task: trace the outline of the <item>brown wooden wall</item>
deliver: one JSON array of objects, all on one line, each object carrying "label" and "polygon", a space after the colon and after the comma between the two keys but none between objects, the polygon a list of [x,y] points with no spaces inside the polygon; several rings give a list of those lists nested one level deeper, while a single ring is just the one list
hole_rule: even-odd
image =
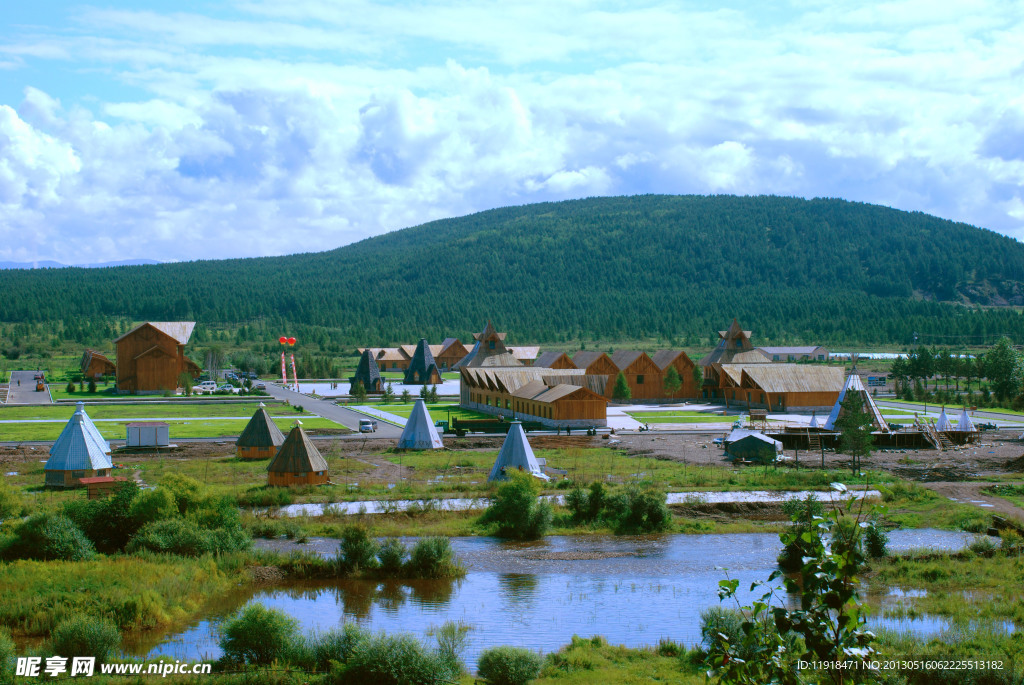
[{"label": "brown wooden wall", "polygon": [[[49,470],[45,471],[45,485],[53,487],[63,487],[68,488],[77,487],[81,487],[80,478],[85,478],[109,475],[109,469],[92,469],[81,471],[59,471]],[[80,474],[77,478],[72,474]]]},{"label": "brown wooden wall", "polygon": [[85,377],[89,378],[98,379],[105,375],[112,375],[116,373],[116,365],[105,359],[93,357],[90,362],[84,374]]},{"label": "brown wooden wall", "polygon": [[237,457],[241,459],[258,460],[271,458],[275,455],[278,448],[272,446],[264,447],[246,447],[236,446]]},{"label": "brown wooden wall", "polygon": [[296,485],[316,485],[326,483],[329,478],[329,473],[325,471],[319,477],[315,471],[306,472],[305,476],[298,477],[291,473],[268,472],[268,485],[284,487]]},{"label": "brown wooden wall", "polygon": [[[117,346],[117,377],[118,387],[121,392],[152,392],[177,389],[179,375],[186,370],[195,371],[186,365],[184,354],[184,345],[180,345],[175,339],[149,325],[140,328],[118,341]],[[136,357],[154,346],[158,347],[141,358]]]}]

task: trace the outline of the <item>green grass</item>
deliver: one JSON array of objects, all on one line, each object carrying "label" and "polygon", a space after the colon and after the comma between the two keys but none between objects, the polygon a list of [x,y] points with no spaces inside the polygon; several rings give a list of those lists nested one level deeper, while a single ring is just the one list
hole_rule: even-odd
[{"label": "green grass", "polygon": [[974,506],[955,502],[915,483],[902,481],[880,486],[885,506],[884,521],[897,526],[907,528],[927,527],[974,532],[984,532],[990,524],[990,518],[984,511]]},{"label": "green grass", "polygon": [[[469,419],[485,418],[490,419],[496,418],[476,411],[459,408],[459,404],[445,403],[426,404],[433,421],[441,420],[446,421],[450,418]],[[367,406],[405,418],[409,417],[416,402],[406,404],[395,402],[390,404],[378,403],[363,403]]]},{"label": "green grass", "polygon": [[994,495],[1004,499],[1019,507],[1024,508],[1024,485],[1016,484],[1002,484],[984,488],[983,493]]},{"label": "green grass", "polygon": [[94,401],[121,397],[115,392],[112,384],[105,387],[102,383],[97,383],[97,389],[95,393],[89,393],[87,382],[84,390],[78,389],[82,386],[76,385],[76,391],[68,394],[65,383],[52,382],[48,377],[47,382],[47,386],[54,401],[65,399],[71,399],[87,401]]},{"label": "green grass", "polygon": [[705,674],[706,667],[699,663],[699,656],[687,653],[685,646],[676,646],[680,651],[679,656],[662,656],[657,648],[629,648],[622,646],[611,646],[603,637],[582,638],[574,635],[570,643],[547,657],[539,679],[530,682],[537,684],[554,683],[570,685],[584,685],[610,683],[634,684],[663,682],[698,685],[707,682]]},{"label": "green grass", "polygon": [[[258,408],[258,402],[244,403],[213,403],[203,404],[173,404],[169,403],[151,404],[96,404],[87,406],[86,411],[92,419],[181,418],[208,417],[251,417]],[[36,419],[65,420],[69,419],[75,411],[74,405],[29,405],[0,407],[0,421]],[[294,408],[281,403],[273,402],[266,406],[272,416],[309,416],[309,412],[299,412]]]},{"label": "green grass", "polygon": [[[240,417],[235,419],[219,419],[215,420],[185,419],[168,420],[170,438],[172,442],[176,439],[193,438],[230,437],[240,435],[250,417]],[[16,423],[14,424],[0,424],[0,441],[20,442],[56,440],[65,426],[65,423]],[[283,431],[287,431],[297,419],[302,419],[303,427],[308,431],[323,429],[338,429],[345,430],[344,426],[323,418],[300,415],[296,413],[293,417],[272,419]],[[97,422],[96,427],[106,440],[118,440],[126,438],[126,425],[134,420],[127,419],[123,421]]]}]

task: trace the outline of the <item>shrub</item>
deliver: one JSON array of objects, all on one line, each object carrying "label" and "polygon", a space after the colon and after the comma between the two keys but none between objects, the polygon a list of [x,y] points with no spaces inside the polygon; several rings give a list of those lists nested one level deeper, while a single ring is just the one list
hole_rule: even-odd
[{"label": "shrub", "polygon": [[97,389],[96,383],[94,379],[90,379],[87,387],[89,393],[94,394],[96,393]]},{"label": "shrub", "polygon": [[195,479],[176,473],[170,473],[163,476],[159,483],[160,487],[168,489],[173,495],[180,514],[184,515],[199,508],[205,497],[204,487]]},{"label": "shrub", "polygon": [[178,510],[173,493],[165,488],[154,488],[154,489],[143,492],[132,502],[130,514],[137,528],[150,523],[178,516]]},{"label": "shrub", "polygon": [[69,381],[65,389],[67,393],[72,394],[76,391],[76,387],[74,382],[70,381]]},{"label": "shrub", "polygon": [[625,491],[607,499],[604,509],[603,516],[612,526],[617,534],[659,532],[668,528],[671,523],[671,515],[666,504],[666,495],[653,489],[642,490],[634,486],[628,486]]},{"label": "shrub", "polygon": [[385,577],[394,577],[400,575],[409,552],[400,540],[393,538],[388,538],[380,547],[377,554],[378,564],[380,574]]},{"label": "shrub", "polygon": [[725,635],[731,644],[737,644],[743,634],[741,628],[744,618],[738,611],[717,606],[711,606],[701,612],[701,632],[702,644],[709,650],[714,647],[719,634]]},{"label": "shrub", "polygon": [[296,642],[298,622],[280,610],[269,609],[258,603],[248,605],[236,616],[222,625],[219,643],[227,660],[252,664],[268,664],[293,650]]},{"label": "shrub", "polygon": [[491,685],[523,685],[538,677],[542,663],[540,655],[528,649],[509,646],[500,646],[485,650],[481,654],[478,661],[478,676]]},{"label": "shrub", "polygon": [[513,471],[507,474],[508,480],[498,485],[491,503],[480,520],[484,524],[497,523],[496,535],[500,537],[522,539],[535,539],[543,536],[551,524],[552,517],[550,505],[545,501],[539,500],[540,485],[534,477],[528,474]]},{"label": "shrub", "polygon": [[338,554],[338,568],[344,573],[355,573],[361,570],[371,570],[376,568],[378,545],[368,534],[364,527],[357,525],[352,525],[345,528],[342,533]]},{"label": "shrub", "polygon": [[408,577],[417,578],[428,578],[435,579],[460,577],[465,574],[465,570],[455,557],[454,552],[448,538],[437,536],[420,539],[414,546],[410,554],[409,561],[404,565]]},{"label": "shrub", "polygon": [[115,624],[108,618],[78,614],[57,624],[51,633],[50,654],[73,656],[94,656],[97,660],[104,663],[120,644],[121,636]]},{"label": "shrub", "polygon": [[0,628],[0,683],[14,683],[13,679],[16,653],[15,646],[6,629]]},{"label": "shrub", "polygon": [[987,556],[992,554],[996,550],[996,546],[992,540],[988,537],[981,537],[971,542],[969,546],[970,551],[981,556]]},{"label": "shrub", "polygon": [[62,514],[46,513],[38,513],[19,525],[14,532],[14,538],[4,551],[7,558],[78,561],[90,559],[94,554],[94,546],[72,520]]},{"label": "shrub", "polygon": [[20,516],[24,510],[24,502],[21,494],[7,483],[5,478],[0,481],[0,521],[7,518]]},{"label": "shrub", "polygon": [[370,638],[370,633],[356,624],[346,622],[340,630],[334,629],[297,636],[292,642],[288,651],[287,659],[290,664],[307,670],[328,671],[332,660],[343,663],[347,661],[360,643]]},{"label": "shrub", "polygon": [[865,551],[867,555],[873,558],[879,558],[884,557],[887,553],[887,546],[889,539],[887,533],[882,529],[877,520],[873,520],[864,531],[864,539]]},{"label": "shrub", "polygon": [[437,650],[439,657],[449,665],[455,673],[463,673],[464,667],[461,658],[467,644],[469,627],[463,622],[447,621],[439,628],[434,631],[435,638],[438,644]]},{"label": "shrub", "polygon": [[138,485],[132,481],[119,483],[111,497],[90,501],[76,500],[65,503],[64,512],[83,532],[90,540],[98,551],[108,553],[121,551],[139,527],[132,515],[132,507],[139,492]]},{"label": "shrub", "polygon": [[380,634],[358,643],[345,665],[332,671],[333,681],[340,683],[372,683],[376,685],[433,685],[454,680],[459,673],[436,651],[426,649],[421,642],[409,635],[391,636]]},{"label": "shrub", "polygon": [[248,548],[251,540],[241,526],[213,528],[203,528],[193,519],[175,518],[147,524],[135,535],[126,547],[126,551],[133,553],[142,550],[186,556],[198,556],[208,553],[219,553],[237,551]]}]

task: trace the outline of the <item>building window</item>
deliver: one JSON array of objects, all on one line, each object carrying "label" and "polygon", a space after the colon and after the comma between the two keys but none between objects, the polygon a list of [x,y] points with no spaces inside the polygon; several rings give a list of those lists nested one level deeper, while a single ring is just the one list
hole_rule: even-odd
[{"label": "building window", "polygon": [[778,362],[780,359],[779,355],[775,354],[777,355],[773,355],[772,359],[774,362]]},{"label": "building window", "polygon": [[510,401],[507,398],[505,401],[505,407],[506,409],[510,409],[511,408],[510,404],[511,405]]},{"label": "building window", "polygon": [[72,478],[75,479],[79,479],[85,477],[85,472],[83,471],[72,471]]},{"label": "building window", "polygon": [[297,478],[303,478],[307,476],[306,472],[298,472],[300,473],[296,473],[293,475]]},{"label": "building window", "polygon": [[495,349],[495,341],[491,340],[489,341],[488,342],[488,348],[492,350]]},{"label": "building window", "polygon": [[636,380],[637,385],[644,384],[644,375],[637,375]]},{"label": "building window", "polygon": [[762,392],[760,395],[760,403],[763,404],[765,403],[765,396]]},{"label": "building window", "polygon": [[820,354],[816,358],[820,361],[824,361],[826,355]]}]

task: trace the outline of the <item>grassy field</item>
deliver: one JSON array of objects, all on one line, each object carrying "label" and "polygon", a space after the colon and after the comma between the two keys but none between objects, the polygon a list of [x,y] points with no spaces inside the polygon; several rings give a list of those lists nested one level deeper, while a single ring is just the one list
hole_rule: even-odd
[{"label": "grassy field", "polygon": [[[238,436],[244,429],[249,417],[220,419],[168,419],[170,439],[197,438],[232,437]],[[57,439],[66,423],[14,423],[12,424],[0,424],[0,442],[52,441]],[[327,419],[296,414],[283,418],[273,418],[274,422],[285,432],[298,420],[302,420],[303,426],[306,430],[326,429],[345,429],[341,425]],[[95,424],[102,436],[108,440],[118,440],[126,438],[126,425],[136,419],[126,419],[115,421],[100,421]]]},{"label": "grassy field", "polygon": [[[245,403],[173,404],[169,403],[149,404],[99,404],[87,406],[86,411],[92,419],[177,418],[216,417],[251,417],[259,407],[257,402]],[[0,421],[15,420],[30,420],[34,419],[67,420],[75,411],[74,405],[18,405],[16,406],[0,407]],[[270,402],[266,407],[272,416],[310,416],[308,412],[299,412],[293,407],[279,403]]]},{"label": "grassy field", "polygon": [[[433,421],[441,420],[445,421],[449,420],[449,416],[453,418],[466,419],[495,418],[480,412],[460,408],[458,404],[448,403],[427,404],[428,411]],[[366,406],[372,406],[376,409],[405,418],[409,417],[416,403],[392,403],[388,404],[380,403],[366,403]]]}]

